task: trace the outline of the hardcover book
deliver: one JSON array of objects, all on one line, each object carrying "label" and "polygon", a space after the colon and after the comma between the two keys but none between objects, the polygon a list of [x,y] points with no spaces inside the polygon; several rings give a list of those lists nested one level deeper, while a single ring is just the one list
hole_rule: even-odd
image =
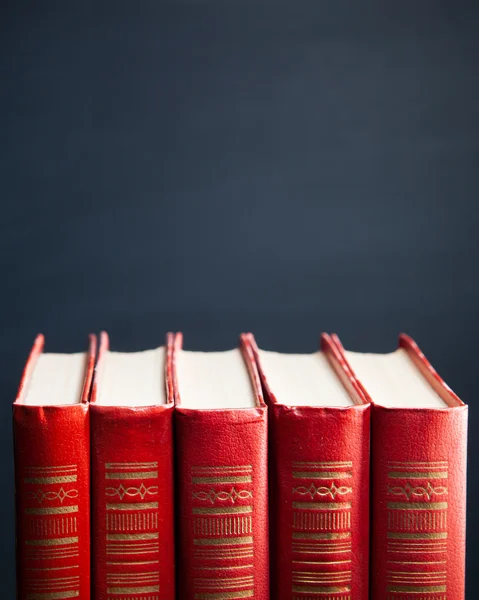
[{"label": "hardcover book", "polygon": [[321,351],[311,354],[284,354],[260,350],[251,334],[243,334],[243,343],[253,351],[269,410],[271,549],[271,581],[272,597],[278,600],[368,600],[370,404],[355,380],[342,368],[340,355],[327,334],[321,337]]},{"label": "hardcover book", "polygon": [[13,405],[13,428],[15,472],[16,508],[17,600],[80,598],[90,599],[90,453],[88,405],[96,348],[96,338],[91,336],[88,352],[73,354],[43,353],[44,336],[38,335],[24,370],[17,397]]},{"label": "hardcover book", "polygon": [[429,600],[463,600],[465,592],[466,447],[467,439],[467,408],[438,375],[413,340],[405,335],[400,335],[398,350],[389,354],[363,354],[344,350],[337,336],[332,336],[347,365],[373,402],[372,457],[372,528],[371,597],[375,600],[406,600],[423,598]]},{"label": "hardcover book", "polygon": [[110,352],[107,334],[102,333],[99,355],[91,400],[92,470],[92,517],[93,547],[92,570],[94,600],[175,600],[174,536],[173,420],[173,403],[167,399],[166,387],[166,371],[171,367],[172,345],[142,352],[128,353]]},{"label": "hardcover book", "polygon": [[253,358],[245,346],[228,352],[194,352],[182,350],[182,335],[176,335],[171,385],[169,385],[176,407],[175,412],[177,449],[178,529],[179,600],[209,600],[253,598],[257,600],[269,600],[267,480],[267,412],[262,397],[260,382]]}]

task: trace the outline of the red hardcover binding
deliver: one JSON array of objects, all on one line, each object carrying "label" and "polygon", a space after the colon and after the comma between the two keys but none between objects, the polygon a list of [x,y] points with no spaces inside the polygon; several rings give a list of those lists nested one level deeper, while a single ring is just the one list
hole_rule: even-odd
[{"label": "red hardcover binding", "polygon": [[[448,406],[444,409],[424,408],[389,408],[373,404],[372,427],[372,525],[371,596],[372,600],[423,600],[463,600],[465,596],[465,543],[467,408],[438,375],[414,341],[402,333],[399,338],[399,346],[407,351],[414,364]],[[355,376],[348,364],[339,338],[334,334],[333,339],[346,364],[346,369]]]},{"label": "red hardcover binding", "polygon": [[271,580],[272,598],[279,600],[312,600],[318,598],[330,600],[364,600],[368,599],[369,479],[370,405],[356,381],[341,367],[342,358],[327,334],[321,337],[322,350],[353,400],[354,406],[335,407],[295,406],[295,397],[288,405],[278,403],[262,366],[255,340],[251,334],[244,334],[243,340],[253,351],[269,409],[270,463],[271,561]]},{"label": "red hardcover binding", "polygon": [[[217,410],[213,409],[199,410],[182,407],[180,394],[181,384],[173,364],[171,389],[176,405],[175,413],[177,454],[177,479],[179,503],[178,535],[179,553],[178,557],[179,569],[178,583],[180,600],[204,600],[253,598],[257,600],[269,600],[267,480],[267,410],[262,398],[260,382],[251,353],[243,346],[243,354],[250,373],[257,401],[256,408]],[[175,353],[181,349],[182,335],[176,334]]]},{"label": "red hardcover binding", "polygon": [[[96,404],[98,386],[102,372],[102,362],[109,345],[107,333],[102,333],[97,368],[93,386],[90,412],[92,449],[92,567],[93,595],[96,600],[173,600],[175,596],[173,470],[173,402],[157,406],[109,406]],[[165,374],[170,367],[172,344],[166,347]]]},{"label": "red hardcover binding", "polygon": [[49,405],[46,397],[44,405],[36,406],[22,404],[37,361],[44,348],[44,337],[40,334],[36,339],[24,370],[16,400],[13,405],[13,424],[15,467],[16,515],[17,600],[80,598],[88,600],[90,596],[90,508],[89,495],[90,485],[88,400],[90,392],[96,348],[96,337],[91,335],[86,361],[81,403],[72,405]]}]

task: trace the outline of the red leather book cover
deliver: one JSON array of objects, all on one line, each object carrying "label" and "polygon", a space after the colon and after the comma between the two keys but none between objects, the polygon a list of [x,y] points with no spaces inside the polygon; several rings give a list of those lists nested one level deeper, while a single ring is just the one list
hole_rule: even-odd
[{"label": "red leather book cover", "polygon": [[80,403],[69,405],[49,405],[47,396],[43,405],[25,405],[24,400],[38,360],[43,351],[45,337],[38,335],[24,370],[17,397],[13,405],[16,511],[17,600],[80,598],[86,600],[90,598],[90,459],[88,405],[96,348],[96,338],[91,335],[89,350],[86,354],[85,373]]},{"label": "red leather book cover", "polygon": [[[150,406],[113,406],[97,403],[98,389],[102,374],[102,364],[109,345],[107,334],[102,333],[99,354],[91,401],[92,537],[92,566],[93,596],[95,600],[174,600],[175,594],[173,439],[173,403]],[[157,366],[166,372],[171,355],[171,345],[165,356],[165,364]]]},{"label": "red leather book cover", "polygon": [[[465,596],[465,537],[467,408],[443,381],[411,338],[403,334],[399,339],[399,346],[405,350],[418,369],[446,404],[446,408],[398,408],[384,407],[373,403],[372,426],[372,542],[371,565],[371,599],[376,600],[463,600]],[[332,337],[347,363],[344,351],[337,336]]]},{"label": "red leather book cover", "polygon": [[[173,361],[171,389],[176,405],[175,414],[177,451],[178,519],[178,584],[180,600],[231,600],[247,598],[258,600],[269,600],[267,477],[267,410],[262,398],[260,382],[252,356],[243,346],[243,354],[250,373],[256,399],[256,407],[237,409],[194,409],[181,406],[181,383]],[[182,336],[178,333],[175,344],[175,354],[181,350]]]},{"label": "red leather book cover", "polygon": [[251,333],[242,336],[254,353],[269,410],[270,461],[271,565],[271,580],[272,598],[279,600],[364,600],[368,599],[370,404],[357,384],[341,367],[342,359],[328,335],[321,336],[322,350],[354,402],[352,406],[338,407],[295,406],[295,397],[287,405],[278,403],[262,365],[257,346]]}]

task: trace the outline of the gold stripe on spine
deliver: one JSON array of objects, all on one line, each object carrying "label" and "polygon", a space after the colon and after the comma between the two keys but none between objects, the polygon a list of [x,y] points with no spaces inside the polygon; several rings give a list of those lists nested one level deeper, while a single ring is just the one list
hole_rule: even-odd
[{"label": "gold stripe on spine", "polygon": [[446,593],[446,585],[435,585],[433,586],[388,586],[388,592],[393,593],[425,594],[432,593]]},{"label": "gold stripe on spine", "polygon": [[293,508],[301,509],[324,510],[336,510],[351,509],[352,505],[351,502],[339,502],[335,503],[319,502],[293,502],[292,504]]},{"label": "gold stripe on spine", "polygon": [[318,471],[292,471],[293,478],[298,479],[332,479],[347,478],[352,477],[352,472]]},{"label": "gold stripe on spine", "polygon": [[245,598],[254,598],[254,589],[249,589],[251,590],[246,590],[234,592],[205,593],[195,593],[194,598],[197,600],[233,600]]},{"label": "gold stripe on spine", "polygon": [[242,466],[220,466],[222,467],[214,466],[193,466],[191,471],[195,473],[200,472],[212,471],[219,472],[230,472],[235,471],[235,472],[239,471],[252,472],[252,465],[246,465]]},{"label": "gold stripe on spine", "polygon": [[408,503],[392,502],[387,502],[387,508],[397,510],[406,510],[410,511],[419,510],[445,510],[449,507],[447,502],[412,502]]},{"label": "gold stripe on spine", "polygon": [[138,471],[136,472],[107,472],[105,475],[106,479],[110,480],[113,479],[158,479],[158,471]]},{"label": "gold stripe on spine", "polygon": [[220,477],[192,477],[192,484],[223,484],[246,483],[251,483],[252,479],[251,475],[227,475]]},{"label": "gold stripe on spine", "polygon": [[347,593],[351,591],[351,586],[307,586],[293,585],[292,590],[295,593],[325,594],[336,594]]},{"label": "gold stripe on spine", "polygon": [[245,536],[243,537],[235,537],[227,538],[229,537],[221,538],[198,538],[194,539],[194,545],[207,545],[205,546],[214,545],[234,545],[232,546],[241,545],[253,544],[253,536]]},{"label": "gold stripe on spine", "polygon": [[107,587],[107,593],[112,594],[136,594],[153,593],[161,591],[160,590],[159,584],[154,586],[129,587],[110,587],[112,588]]},{"label": "gold stripe on spine", "polygon": [[26,546],[51,546],[64,545],[77,544],[79,537],[63,537],[65,538],[42,539],[26,540]]},{"label": "gold stripe on spine", "polygon": [[69,483],[77,481],[77,475],[67,475],[63,476],[56,476],[36,477],[32,477],[24,478],[24,483],[31,484],[47,485],[54,484]]},{"label": "gold stripe on spine", "polygon": [[139,462],[133,463],[106,463],[105,466],[106,470],[128,469],[130,468],[138,470],[142,468],[147,469],[154,469],[158,467],[158,462],[147,462],[143,463]]},{"label": "gold stripe on spine", "polygon": [[37,593],[27,593],[26,600],[66,600],[72,598],[78,598],[80,593],[79,590],[71,590],[67,591],[61,592]]},{"label": "gold stripe on spine", "polygon": [[194,515],[217,515],[228,514],[247,513],[251,513],[253,507],[250,505],[246,506],[226,507],[205,508],[201,507],[196,507],[191,510]]},{"label": "gold stripe on spine", "polygon": [[119,510],[123,511],[134,510],[143,510],[158,509],[158,502],[151,502],[147,503],[114,503],[106,504],[106,510]]},{"label": "gold stripe on spine", "polygon": [[155,533],[133,534],[107,534],[106,539],[110,541],[119,540],[150,540],[159,538],[159,532],[153,532]]},{"label": "gold stripe on spine", "polygon": [[398,478],[414,479],[418,478],[431,479],[445,479],[449,476],[447,471],[398,471],[393,471],[388,473],[388,477],[393,479]]},{"label": "gold stripe on spine", "polygon": [[387,539],[397,539],[420,540],[445,539],[447,539],[447,532],[427,533],[405,533],[387,532]]},{"label": "gold stripe on spine", "polygon": [[49,515],[64,514],[77,513],[79,508],[77,504],[73,506],[51,507],[27,508],[25,510],[25,514],[30,515]]}]

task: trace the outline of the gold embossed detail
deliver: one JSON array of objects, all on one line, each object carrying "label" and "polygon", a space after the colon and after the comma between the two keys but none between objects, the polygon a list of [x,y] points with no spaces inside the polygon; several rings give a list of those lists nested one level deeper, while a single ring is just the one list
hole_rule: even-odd
[{"label": "gold embossed detail", "polygon": [[448,477],[448,471],[392,471],[388,473],[388,477],[394,479],[398,478],[403,479],[444,479]]},{"label": "gold embossed detail", "polygon": [[[447,518],[448,502],[442,499],[448,494],[447,482],[448,474],[448,462],[438,461],[436,462],[392,462],[388,463],[387,542],[387,554],[386,593],[395,595],[388,596],[388,600],[400,600],[413,597],[420,599],[435,593],[435,600],[447,597],[446,580],[446,560],[440,560],[447,557]],[[404,569],[410,569],[410,565],[415,566],[413,571]],[[403,501],[394,501],[395,497]]]},{"label": "gold embossed detail", "polygon": [[55,484],[72,483],[77,481],[77,474],[73,475],[61,476],[37,477],[32,477],[24,478],[24,483],[31,484],[48,485]]},{"label": "gold embossed detail", "polygon": [[193,522],[193,531],[195,535],[218,536],[247,534],[252,533],[253,526],[251,516],[234,516],[229,516],[213,518],[210,516],[202,518],[196,518]]},{"label": "gold embossed detail", "polygon": [[343,471],[345,472],[337,471],[339,472],[331,471],[292,471],[293,478],[298,479],[329,479],[334,478],[339,479],[352,477],[352,472]]},{"label": "gold embossed detail", "polygon": [[130,511],[143,510],[158,509],[158,502],[150,502],[148,503],[120,503],[106,504],[106,509],[114,511],[118,510],[123,511]]},{"label": "gold embossed detail", "polygon": [[409,482],[402,486],[388,486],[388,493],[398,496],[403,496],[408,499],[415,498],[426,498],[430,501],[433,496],[441,496],[447,494],[447,487],[443,486],[433,486],[431,482],[429,482],[424,486],[412,486]]},{"label": "gold embossed detail", "polygon": [[62,503],[67,499],[77,499],[79,495],[78,489],[64,489],[62,486],[59,490],[55,491],[45,491],[41,490],[33,491],[29,491],[27,494],[27,498],[38,501],[39,504],[41,504],[45,501],[53,501],[58,500]]},{"label": "gold embossed detail", "polygon": [[78,512],[78,505],[74,505],[70,506],[54,507],[25,508],[25,514],[30,515],[48,515],[69,514]]},{"label": "gold embossed detail", "polygon": [[110,541],[120,540],[124,541],[125,540],[151,540],[160,538],[158,531],[153,533],[129,534],[107,534],[106,539]]},{"label": "gold embossed detail", "polygon": [[192,477],[192,484],[224,484],[247,483],[251,483],[252,479],[251,475],[224,475],[226,476],[208,477]]},{"label": "gold embossed detail", "polygon": [[132,486],[125,488],[122,483],[116,488],[110,487],[106,488],[105,494],[109,497],[113,497],[118,496],[122,500],[126,497],[134,497],[139,496],[143,500],[147,496],[154,496],[158,494],[158,486],[152,486],[146,487],[143,481],[140,486]]},{"label": "gold embossed detail", "polygon": [[26,546],[52,546],[72,544],[78,544],[78,537],[61,537],[63,538],[40,539],[26,540]]},{"label": "gold embossed detail", "polygon": [[208,501],[213,504],[217,501],[224,502],[231,501],[233,504],[239,500],[251,499],[254,493],[250,490],[237,490],[234,486],[228,491],[211,489],[208,491],[193,491],[193,499]]},{"label": "gold embossed detail", "polygon": [[31,593],[27,593],[27,600],[65,600],[79,597],[79,590],[66,590],[68,591],[56,592],[39,593],[35,592]]},{"label": "gold embossed detail", "polygon": [[308,509],[315,510],[336,510],[351,509],[352,505],[351,502],[339,502],[335,503],[319,502],[309,503],[311,502],[293,502],[292,504],[293,508],[304,510]]},{"label": "gold embossed detail", "polygon": [[106,479],[110,480],[114,480],[121,479],[119,480],[128,479],[158,479],[158,471],[140,471],[136,472],[106,472]]},{"label": "gold embossed detail", "polygon": [[253,536],[245,536],[241,537],[207,538],[197,538],[193,540],[194,545],[203,545],[207,546],[212,545],[245,545],[253,543]]},{"label": "gold embossed detail", "polygon": [[309,496],[312,500],[316,497],[329,497],[334,499],[338,496],[346,495],[352,493],[352,487],[348,486],[337,486],[334,481],[330,486],[317,486],[313,482],[309,487],[305,486],[300,486],[293,488],[293,493],[296,493],[302,496]]},{"label": "gold embossed detail", "polygon": [[246,598],[254,598],[254,589],[249,589],[251,590],[247,590],[232,592],[206,593],[195,593],[194,600],[234,600]]},{"label": "gold embossed detail", "polygon": [[432,502],[426,503],[420,502],[408,503],[390,502],[386,504],[389,509],[414,511],[415,510],[444,510],[448,508],[448,502]]},{"label": "gold embossed detail", "polygon": [[351,538],[351,531],[341,532],[335,533],[331,532],[319,533],[293,532],[292,534],[293,540],[305,539],[312,540],[327,540],[346,539]]},{"label": "gold embossed detail", "polygon": [[252,513],[252,505],[246,506],[237,506],[231,507],[221,506],[213,508],[195,507],[191,510],[194,515],[218,515],[227,514],[248,513]]}]

